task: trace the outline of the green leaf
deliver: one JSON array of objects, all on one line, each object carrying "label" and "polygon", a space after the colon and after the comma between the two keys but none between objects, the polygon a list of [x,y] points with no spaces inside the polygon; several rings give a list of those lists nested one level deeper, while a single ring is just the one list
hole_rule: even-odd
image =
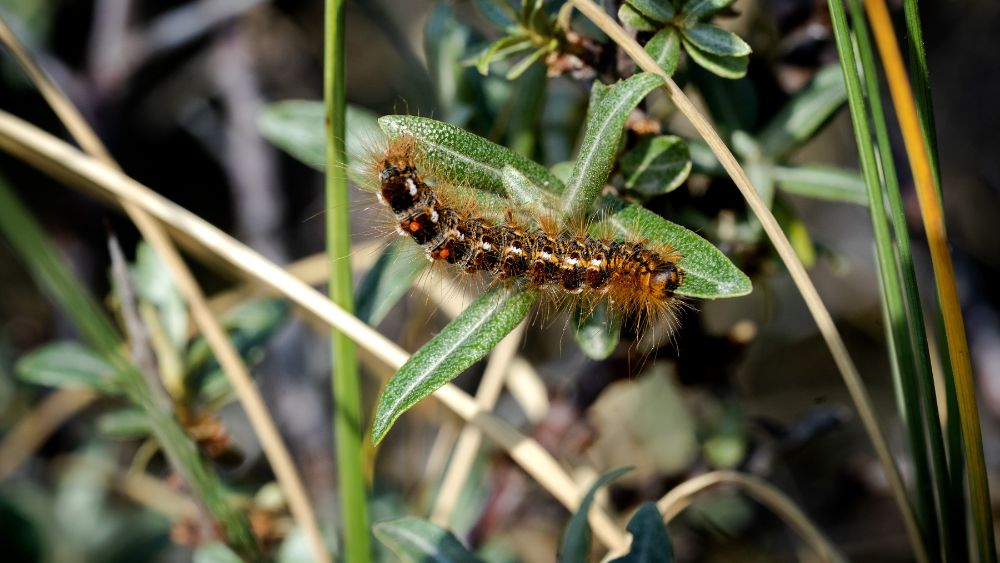
[{"label": "green leaf", "polygon": [[749,45],[740,37],[715,25],[704,23],[699,23],[683,29],[683,34],[688,41],[695,45],[703,52],[726,57],[739,57],[749,55],[752,51]]},{"label": "green leaf", "polygon": [[702,96],[717,127],[725,137],[732,135],[734,131],[755,131],[757,127],[757,111],[758,103],[756,91],[750,79],[745,76],[735,79],[723,78],[697,65],[689,65],[688,75]]},{"label": "green leaf", "polygon": [[180,350],[188,340],[188,320],[187,307],[181,294],[174,284],[171,272],[149,245],[143,242],[138,245],[133,275],[136,292],[141,299],[156,306],[159,313],[159,318],[165,332],[176,350]]},{"label": "green leaf", "polygon": [[511,67],[505,77],[508,80],[515,80],[518,78],[532,66],[538,59],[552,51],[553,47],[547,45],[537,49],[532,53],[519,61]]},{"label": "green leaf", "polygon": [[627,0],[627,3],[631,5],[637,11],[644,16],[650,19],[660,22],[668,22],[673,19],[675,14],[672,0]]},{"label": "green leaf", "polygon": [[780,166],[775,168],[775,180],[778,187],[787,192],[802,196],[825,200],[851,203],[868,206],[868,201],[866,187],[863,180],[857,172],[821,165],[805,165],[794,167],[786,167]]},{"label": "green leaf", "polygon": [[660,28],[656,21],[646,17],[628,3],[623,3],[620,7],[618,13],[619,19],[625,24],[639,31],[643,31],[650,32],[655,31]]},{"label": "green leaf", "polygon": [[685,37],[683,41],[686,50],[692,60],[702,67],[721,77],[734,79],[743,77],[746,73],[749,57],[745,55],[737,57],[722,56],[705,52],[692,43]]},{"label": "green leaf", "polygon": [[575,338],[582,351],[590,358],[599,361],[608,358],[615,350],[620,340],[621,316],[611,315],[606,302],[601,302],[591,311],[585,311],[582,305],[574,308],[572,316],[572,324]]},{"label": "green leaf", "polygon": [[16,370],[22,380],[34,384],[60,388],[77,388],[88,389],[105,394],[119,394],[121,390],[118,385],[116,369],[89,348],[74,342],[61,342],[43,346],[22,357],[17,363]]},{"label": "green leaf", "polygon": [[681,49],[681,42],[680,35],[675,27],[668,26],[656,33],[646,44],[644,49],[668,75],[673,75],[677,67],[679,61]]},{"label": "green leaf", "polygon": [[227,546],[221,542],[213,541],[201,545],[196,549],[193,555],[192,563],[242,563],[243,559],[240,557]]},{"label": "green leaf", "polygon": [[837,64],[831,64],[818,72],[810,83],[793,97],[782,109],[759,133],[758,139],[765,153],[773,159],[778,160],[808,140],[846,103],[847,95],[843,75]]},{"label": "green leaf", "polygon": [[735,0],[691,0],[683,6],[681,13],[683,20],[683,25],[688,28],[708,16],[717,12],[727,7],[732,4]]},{"label": "green leaf", "polygon": [[517,13],[507,0],[473,0],[473,5],[478,13],[499,29],[507,29],[516,25]]},{"label": "green leaf", "polygon": [[615,559],[610,563],[670,563],[674,560],[672,546],[663,521],[663,517],[654,502],[647,502],[642,504],[629,521],[626,530],[632,534],[632,543],[628,554]]},{"label": "green leaf", "polygon": [[137,408],[128,407],[102,414],[98,421],[98,428],[101,433],[113,439],[126,440],[141,438],[151,435],[152,431],[148,418],[143,411]]},{"label": "green leaf", "polygon": [[601,475],[590,488],[581,500],[579,508],[572,516],[563,534],[558,556],[559,563],[586,563],[590,545],[590,529],[588,521],[588,514],[596,493],[599,489],[632,469],[632,467],[621,467],[607,472]]},{"label": "green leaf", "polygon": [[375,444],[380,442],[399,416],[419,401],[441,387],[484,356],[525,317],[538,295],[538,291],[498,286],[487,291],[411,357],[387,384],[379,399],[373,424],[372,439]]},{"label": "green leaf", "polygon": [[656,195],[670,192],[680,186],[687,178],[692,166],[687,144],[683,139],[675,136],[658,136],[644,140],[624,155],[621,166],[626,188],[640,192],[645,195]]},{"label": "green leaf", "polygon": [[709,299],[735,297],[749,294],[752,290],[752,284],[749,278],[742,272],[717,248],[694,232],[673,223],[640,206],[625,203],[610,197],[604,197],[601,203],[602,213],[606,213],[606,218],[596,225],[594,229],[601,229],[605,224],[620,236],[668,245],[681,255],[679,265],[684,271],[684,281],[674,293],[678,295]]},{"label": "green leaf", "polygon": [[[325,117],[323,103],[319,101],[295,100],[286,100],[269,105],[260,116],[258,126],[263,137],[298,160],[320,171],[326,171],[325,135],[324,130]],[[365,159],[372,146],[376,145],[382,136],[376,124],[376,116],[370,111],[349,105],[346,110],[347,146],[349,166]],[[360,182],[355,177],[355,170],[348,168],[353,181]]]},{"label": "green leaf", "polygon": [[482,52],[476,61],[476,67],[479,73],[486,77],[489,71],[489,65],[494,61],[501,60],[518,52],[532,48],[533,44],[529,36],[523,35],[507,35],[494,42]]},{"label": "green leaf", "polygon": [[374,535],[383,543],[390,548],[402,563],[451,563],[477,562],[481,560],[463,546],[452,533],[420,518],[409,516],[395,520],[376,523],[373,527]]},{"label": "green leaf", "polygon": [[516,169],[510,166],[504,166],[502,173],[505,191],[508,201],[515,210],[527,209],[533,217],[542,217],[552,214],[552,210],[559,208],[559,198],[552,194],[541,189]]},{"label": "green leaf", "polygon": [[396,303],[410,291],[414,282],[430,263],[424,259],[421,251],[415,247],[412,241],[397,237],[381,254],[374,265],[366,274],[356,290],[356,315],[366,323],[374,326],[380,323]]},{"label": "green leaf", "polygon": [[434,174],[457,185],[464,185],[478,189],[502,193],[503,189],[502,169],[506,164],[515,168],[537,185],[548,191],[558,193],[563,191],[563,183],[542,166],[525,157],[453,125],[425,118],[411,116],[391,115],[379,118],[378,123],[386,134],[393,138],[408,135],[413,137],[422,153],[422,159]]},{"label": "green leaf", "polygon": [[595,83],[583,141],[569,182],[564,193],[564,215],[568,217],[578,216],[588,210],[601,191],[613,165],[625,122],[630,112],[650,92],[664,83],[661,77],[650,73],[640,73],[609,87]]},{"label": "green leaf", "polygon": [[692,171],[711,176],[722,176],[726,174],[725,170],[721,165],[712,150],[701,139],[687,139],[687,143],[692,163]]}]

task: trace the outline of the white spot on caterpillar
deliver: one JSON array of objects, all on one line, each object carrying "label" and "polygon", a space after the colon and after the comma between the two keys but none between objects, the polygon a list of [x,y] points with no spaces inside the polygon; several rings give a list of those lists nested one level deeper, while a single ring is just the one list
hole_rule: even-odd
[{"label": "white spot on caterpillar", "polygon": [[540,253],[540,257],[544,260],[548,260],[553,256],[548,252],[544,251]]},{"label": "white spot on caterpillar", "polygon": [[437,211],[433,209],[431,211],[430,219],[432,223],[437,223],[439,219],[439,215]]},{"label": "white spot on caterpillar", "polygon": [[411,178],[406,178],[406,184],[408,188],[409,195],[412,197],[416,196],[417,192],[417,188],[415,184]]},{"label": "white spot on caterpillar", "polygon": [[515,255],[522,255],[524,251],[520,248],[515,246],[509,246],[507,250],[507,252],[508,252]]},{"label": "white spot on caterpillar", "polygon": [[397,225],[396,227],[396,231],[398,235],[403,236],[408,236],[408,234],[403,230],[401,226]]},{"label": "white spot on caterpillar", "polygon": [[425,258],[429,261],[433,262],[434,258],[432,257],[432,253],[429,251],[425,251]]},{"label": "white spot on caterpillar", "polygon": [[578,259],[570,257],[566,259],[566,263],[572,266],[575,266],[579,261]]},{"label": "white spot on caterpillar", "polygon": [[376,192],[377,199],[380,204],[384,204],[386,203],[384,198],[381,192],[379,191],[380,192]]},{"label": "white spot on caterpillar", "polygon": [[485,250],[490,250],[492,247],[493,246],[489,243],[484,241],[482,242],[481,243],[481,248]]},{"label": "white spot on caterpillar", "polygon": [[600,259],[593,259],[592,258],[591,263],[593,266],[599,266],[601,265],[603,261]]}]

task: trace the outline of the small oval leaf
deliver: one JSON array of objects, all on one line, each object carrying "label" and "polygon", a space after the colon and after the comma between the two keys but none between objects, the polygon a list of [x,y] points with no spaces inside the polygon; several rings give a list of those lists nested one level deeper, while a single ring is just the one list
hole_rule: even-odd
[{"label": "small oval leaf", "polygon": [[90,349],[76,342],[59,342],[37,348],[19,360],[16,366],[17,375],[24,381],[40,385],[61,388],[88,389],[106,394],[118,394],[122,392],[116,382],[116,369]]},{"label": "small oval leaf", "polygon": [[686,51],[694,62],[713,73],[724,78],[734,79],[743,77],[746,73],[749,60],[747,55],[736,57],[722,56],[705,52],[700,49],[686,38],[683,41]]},{"label": "small oval leaf", "polygon": [[675,27],[668,26],[655,34],[646,44],[644,49],[668,75],[673,75],[677,67],[679,61],[681,49],[681,40],[680,35]]},{"label": "small oval leaf", "polygon": [[620,7],[618,13],[619,19],[625,24],[639,31],[653,32],[660,28],[657,22],[645,16],[628,3],[623,3]]},{"label": "small oval leaf", "polygon": [[98,430],[103,434],[113,439],[128,440],[142,438],[150,435],[152,431],[148,418],[142,410],[132,407],[128,407],[102,414],[98,421]]},{"label": "small oval leaf", "polygon": [[736,57],[748,55],[753,51],[749,45],[740,37],[715,25],[704,23],[699,23],[684,29],[683,33],[686,39],[695,45],[704,52],[721,56]]},{"label": "small oval leaf", "polygon": [[564,215],[568,217],[578,216],[588,210],[601,191],[613,165],[625,122],[632,109],[650,92],[664,83],[660,76],[650,73],[640,73],[609,87],[596,83],[591,99],[583,142],[563,197]]},{"label": "small oval leaf", "polygon": [[589,489],[582,499],[577,511],[573,514],[563,534],[558,557],[559,563],[586,563],[590,545],[590,529],[588,519],[588,514],[596,494],[599,489],[632,469],[632,467],[621,467],[609,471],[601,475]]},{"label": "small oval leaf", "polygon": [[675,292],[677,295],[709,299],[736,297],[748,294],[752,291],[752,284],[749,278],[732,263],[721,251],[709,242],[693,232],[637,205],[625,203],[607,196],[600,202],[605,218],[594,228],[599,229],[607,224],[617,235],[669,245],[681,255],[680,266],[684,271],[684,280]]},{"label": "small oval leaf", "polygon": [[452,533],[420,518],[409,516],[395,520],[376,523],[373,527],[373,532],[376,537],[393,551],[400,561],[407,563],[452,563],[477,562],[481,560],[462,545]]},{"label": "small oval leaf", "polygon": [[673,549],[663,521],[663,517],[654,502],[645,502],[635,513],[631,518],[627,526],[627,530],[632,536],[632,543],[628,554],[610,561],[612,563],[671,563],[673,559]]},{"label": "small oval leaf", "polygon": [[675,13],[672,0],[627,0],[627,3],[631,5],[637,11],[644,16],[650,19],[660,22],[667,22],[674,18]]},{"label": "small oval leaf", "polygon": [[626,154],[622,161],[622,172],[627,189],[634,190],[650,196],[667,193],[676,189],[687,179],[692,166],[687,144],[683,139],[675,136],[658,136],[644,140]]},{"label": "small oval leaf", "polygon": [[375,444],[380,442],[399,416],[419,401],[432,393],[483,357],[505,336],[521,322],[538,296],[538,291],[498,286],[487,291],[411,357],[387,384],[378,401],[372,429],[372,439]]},{"label": "small oval leaf", "polygon": [[582,351],[590,358],[599,361],[607,358],[615,351],[620,339],[621,317],[610,313],[606,302],[601,302],[589,312],[581,306],[574,307],[572,318],[572,322],[575,338]]},{"label": "small oval leaf", "polygon": [[405,135],[413,136],[422,153],[422,157],[434,174],[456,184],[502,193],[503,189],[502,169],[506,164],[515,168],[537,185],[548,191],[558,193],[563,191],[563,183],[542,166],[510,150],[448,123],[413,116],[392,115],[379,118],[378,123],[387,135],[394,138]]},{"label": "small oval leaf", "polygon": [[683,20],[683,24],[688,27],[705,18],[727,7],[732,4],[735,0],[692,0],[684,4],[681,13]]}]

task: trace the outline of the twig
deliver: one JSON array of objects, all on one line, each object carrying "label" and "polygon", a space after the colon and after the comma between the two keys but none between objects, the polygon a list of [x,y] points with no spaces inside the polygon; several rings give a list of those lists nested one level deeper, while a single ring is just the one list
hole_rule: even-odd
[{"label": "twig", "polygon": [[754,476],[734,471],[715,471],[694,477],[673,488],[656,503],[667,524],[692,503],[696,495],[710,488],[724,484],[735,485],[767,507],[801,535],[823,560],[833,563],[847,562],[846,560],[822,533],[795,504],[781,491],[764,480]]}]

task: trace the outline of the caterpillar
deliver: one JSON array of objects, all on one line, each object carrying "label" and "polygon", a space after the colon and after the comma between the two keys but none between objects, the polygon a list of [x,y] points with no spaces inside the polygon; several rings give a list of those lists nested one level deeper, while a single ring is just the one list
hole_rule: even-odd
[{"label": "caterpillar", "polygon": [[453,204],[426,179],[418,164],[416,145],[412,139],[404,137],[391,141],[386,151],[370,160],[371,174],[377,181],[376,197],[392,212],[398,235],[411,237],[422,248],[428,260],[448,264],[468,274],[482,273],[496,282],[523,282],[551,295],[580,298],[593,307],[602,302],[608,303],[615,312],[638,312],[644,325],[651,325],[665,317],[672,321],[674,308],[680,301],[673,295],[684,279],[684,271],[678,264],[680,256],[668,246],[647,244],[643,241],[622,241],[570,232],[546,217],[535,217],[531,226],[518,225],[513,212],[508,211],[505,222],[495,221],[476,213],[475,209]]}]

